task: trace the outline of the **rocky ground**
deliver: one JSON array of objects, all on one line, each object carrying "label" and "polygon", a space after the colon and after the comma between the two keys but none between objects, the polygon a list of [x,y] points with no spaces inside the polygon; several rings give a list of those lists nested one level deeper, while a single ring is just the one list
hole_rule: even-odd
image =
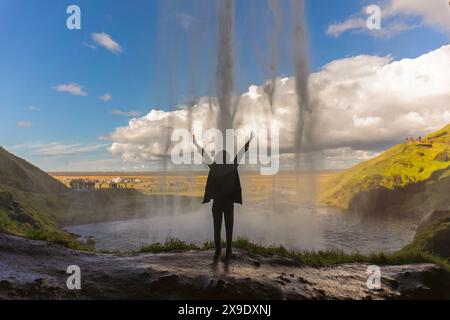
[{"label": "rocky ground", "polygon": [[[135,254],[117,255],[77,252],[57,245],[0,234],[0,299],[200,299],[398,299],[427,298],[450,299],[450,275],[435,265],[423,264],[381,267],[382,285],[381,290],[369,290],[366,285],[367,277],[367,265],[356,263],[323,268],[306,267],[286,258],[252,255],[236,250],[236,257],[227,263],[222,262],[212,263],[212,251],[195,251],[158,254]],[[68,290],[66,284],[69,275],[65,272],[69,265],[78,265],[81,269],[81,290]]]}]

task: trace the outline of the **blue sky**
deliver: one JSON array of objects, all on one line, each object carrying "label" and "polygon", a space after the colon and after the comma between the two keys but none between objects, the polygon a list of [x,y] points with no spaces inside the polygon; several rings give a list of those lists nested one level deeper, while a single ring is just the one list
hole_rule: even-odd
[{"label": "blue sky", "polygon": [[[69,170],[81,168],[83,164],[99,162],[105,167],[120,168],[120,159],[113,158],[106,149],[110,142],[99,139],[121,126],[126,126],[130,118],[138,113],[144,115],[154,108],[166,110],[185,101],[189,96],[213,94],[214,83],[216,18],[214,2],[206,0],[164,1],[60,0],[1,0],[0,8],[0,144],[47,170]],[[352,0],[341,1],[309,0],[306,9],[311,70],[316,71],[333,60],[362,54],[377,55],[390,55],[396,59],[416,57],[448,43],[448,34],[425,24],[388,37],[374,37],[366,32],[350,31],[337,37],[327,34],[327,29],[331,24],[343,21],[361,10],[368,1]],[[236,55],[237,92],[245,92],[250,84],[260,84],[270,76],[264,62],[267,53],[267,38],[272,29],[270,13],[265,2],[260,0],[236,1],[235,51]],[[283,48],[289,37],[281,36],[279,40],[278,73],[289,77],[293,73],[290,53]],[[66,9],[71,3],[81,7],[82,30],[68,30],[66,26]],[[92,33],[106,33],[120,46],[121,52],[112,52],[92,39]],[[75,95],[55,89],[59,84],[80,84],[85,95]],[[107,93],[113,98],[109,101],[102,101],[99,97]],[[40,148],[55,150],[54,154],[43,152]],[[87,171],[95,169],[94,165],[86,166]]]}]

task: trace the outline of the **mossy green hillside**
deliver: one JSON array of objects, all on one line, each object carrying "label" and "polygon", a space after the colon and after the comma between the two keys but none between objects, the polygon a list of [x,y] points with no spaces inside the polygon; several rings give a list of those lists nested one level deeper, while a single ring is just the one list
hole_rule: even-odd
[{"label": "mossy green hillside", "polygon": [[442,179],[450,177],[450,124],[444,128],[424,138],[423,143],[411,143],[407,142],[395,146],[371,160],[361,163],[343,172],[339,173],[331,179],[322,187],[320,195],[320,203],[327,205],[345,209],[349,208],[350,203],[355,196],[361,193],[377,189],[383,189],[394,190],[404,188],[419,183],[426,182],[431,179]]}]

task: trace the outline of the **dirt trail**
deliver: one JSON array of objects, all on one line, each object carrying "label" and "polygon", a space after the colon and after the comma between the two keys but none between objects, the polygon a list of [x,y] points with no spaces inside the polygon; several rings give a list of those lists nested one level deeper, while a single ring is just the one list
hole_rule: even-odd
[{"label": "dirt trail", "polygon": [[[450,279],[448,273],[433,265],[424,264],[382,267],[382,290],[369,290],[366,286],[366,264],[349,264],[323,268],[304,267],[287,258],[253,255],[237,250],[235,259],[228,263],[212,264],[212,251],[197,251],[156,254],[138,254],[116,255],[77,252],[57,245],[0,234],[0,299],[21,299],[25,298],[44,299],[220,299],[383,299],[410,298],[450,298]],[[66,270],[69,265],[78,265],[81,269],[82,290],[69,291],[66,286],[67,277]]]}]

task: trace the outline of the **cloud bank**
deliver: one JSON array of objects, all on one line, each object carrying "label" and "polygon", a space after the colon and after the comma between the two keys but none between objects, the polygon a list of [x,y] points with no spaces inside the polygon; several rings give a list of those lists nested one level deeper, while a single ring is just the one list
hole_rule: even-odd
[{"label": "cloud bank", "polygon": [[[442,72],[450,69],[450,44],[416,58],[396,61],[389,57],[362,55],[334,61],[326,65],[318,72],[311,74],[308,85],[312,114],[306,114],[305,125],[304,150],[322,152],[324,159],[332,165],[334,160],[339,166],[352,163],[357,159],[365,159],[376,154],[379,150],[404,140],[407,136],[423,134],[438,129],[450,122],[450,72]],[[205,129],[218,126],[215,121],[218,110],[216,98],[203,97],[192,107],[183,106],[173,111],[152,110],[145,116],[129,120],[128,126],[116,128],[108,137],[112,142],[108,150],[114,155],[127,162],[141,163],[167,156],[171,149],[170,136],[173,129],[184,128],[190,130],[193,120],[200,121]],[[280,128],[280,150],[286,155],[292,152],[295,144],[297,105],[295,90],[295,81],[293,77],[276,79],[272,107],[270,103],[267,87],[270,82],[259,86],[250,86],[249,91],[240,96],[237,114],[233,124],[235,128],[248,132],[276,126]],[[203,141],[207,146],[209,141]]]}]

